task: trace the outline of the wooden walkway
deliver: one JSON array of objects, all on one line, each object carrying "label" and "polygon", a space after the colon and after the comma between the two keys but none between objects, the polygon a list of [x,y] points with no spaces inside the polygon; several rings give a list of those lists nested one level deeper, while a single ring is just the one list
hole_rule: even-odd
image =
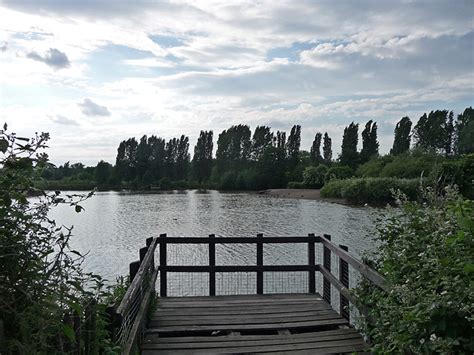
[{"label": "wooden walkway", "polygon": [[347,320],[338,314],[317,294],[282,294],[190,297],[167,297],[159,299],[158,308],[152,318],[144,335],[144,339],[141,345],[142,355],[158,354],[184,354],[239,353],[318,354],[363,352],[366,346],[360,334],[348,324]]}]

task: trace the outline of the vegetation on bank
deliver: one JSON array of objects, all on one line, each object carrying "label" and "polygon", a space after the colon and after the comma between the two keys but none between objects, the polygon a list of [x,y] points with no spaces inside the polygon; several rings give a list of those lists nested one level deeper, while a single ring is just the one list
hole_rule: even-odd
[{"label": "vegetation on bank", "polygon": [[72,235],[72,228],[64,227],[47,217],[51,208],[59,204],[68,204],[78,213],[82,211],[80,203],[91,195],[63,195],[58,192],[47,193],[34,187],[35,182],[47,163],[47,155],[43,153],[49,134],[41,134],[31,139],[21,137],[8,133],[6,124],[0,131],[0,321],[0,341],[0,353],[5,354],[48,354],[67,353],[79,348],[88,353],[120,354],[120,349],[114,345],[107,331],[108,321],[105,311],[108,305],[119,302],[125,290],[125,285],[123,281],[112,287],[105,287],[103,279],[98,275],[83,272],[82,265],[84,258],[78,251],[70,249],[69,241]]},{"label": "vegetation on bank", "polygon": [[[363,186],[377,186],[381,191],[370,196],[357,198],[357,202],[384,202],[391,199],[387,193],[391,189],[405,184],[404,179],[414,179],[427,178],[438,185],[456,183],[465,196],[472,198],[472,154],[474,150],[474,109],[468,108],[455,119],[452,111],[438,110],[423,115],[414,126],[409,117],[403,117],[395,126],[393,146],[389,154],[380,157],[377,133],[377,123],[370,120],[361,132],[362,149],[358,152],[359,126],[353,122],[344,129],[341,153],[335,161],[332,156],[332,141],[327,133],[317,132],[309,152],[300,149],[301,127],[295,124],[288,135],[282,131],[272,132],[269,126],[257,126],[253,134],[247,125],[234,125],[218,135],[216,153],[214,158],[214,136],[212,131],[202,131],[195,146],[192,161],[189,152],[189,139],[185,135],[168,140],[153,135],[127,139],[121,142],[118,148],[115,166],[101,160],[96,167],[86,167],[79,163],[59,166],[47,165],[43,171],[42,180],[36,182],[40,187],[53,190],[87,190],[95,186],[102,190],[115,189],[152,190],[185,189],[256,190],[290,187],[320,188],[331,183],[323,194],[330,197],[346,194],[357,186],[364,190]],[[337,179],[350,181],[335,183]],[[373,200],[380,196],[382,200]]]},{"label": "vegetation on bank", "polygon": [[474,204],[472,200],[464,200],[449,186],[440,193],[432,189],[424,189],[420,202],[411,202],[403,195],[396,196],[401,206],[385,210],[378,226],[378,247],[372,254],[371,266],[377,269],[384,277],[390,292],[385,292],[364,280],[358,287],[355,292],[368,312],[368,317],[361,322],[365,334],[369,336],[375,353],[439,354],[472,354],[474,350],[474,318],[472,313],[474,297],[473,277],[474,273],[473,257],[474,253]]}]

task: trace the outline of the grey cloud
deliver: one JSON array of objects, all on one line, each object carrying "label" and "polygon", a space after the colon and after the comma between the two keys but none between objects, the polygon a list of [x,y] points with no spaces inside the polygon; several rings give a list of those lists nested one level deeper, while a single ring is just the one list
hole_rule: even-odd
[{"label": "grey cloud", "polygon": [[27,57],[33,60],[45,63],[47,65],[55,69],[61,69],[66,68],[70,66],[70,62],[66,54],[54,48],[50,48],[43,56],[35,52],[31,52],[27,54]]},{"label": "grey cloud", "polygon": [[110,111],[105,107],[93,102],[93,101],[88,98],[85,98],[83,102],[78,104],[81,108],[83,114],[87,116],[108,116],[110,115]]},{"label": "grey cloud", "polygon": [[74,120],[60,115],[57,115],[56,117],[52,119],[53,122],[57,124],[68,126],[76,126],[80,125]]},{"label": "grey cloud", "polygon": [[2,52],[6,52],[8,48],[8,44],[5,42],[3,46],[0,47],[0,51]]}]

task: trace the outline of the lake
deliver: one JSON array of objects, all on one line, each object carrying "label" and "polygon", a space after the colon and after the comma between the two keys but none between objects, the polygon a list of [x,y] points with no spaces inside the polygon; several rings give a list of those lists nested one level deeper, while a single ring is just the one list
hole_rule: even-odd
[{"label": "lake", "polygon": [[[144,246],[146,238],[166,233],[170,236],[206,236],[213,233],[217,236],[256,236],[257,232],[269,236],[302,236],[312,232],[317,235],[330,234],[334,243],[347,245],[351,253],[360,256],[364,251],[371,250],[374,244],[372,239],[377,210],[369,207],[354,207],[314,200],[277,198],[253,193],[224,193],[216,191],[201,193],[196,190],[171,193],[98,192],[82,205],[86,210],[78,214],[70,206],[60,206],[53,209],[51,215],[57,222],[66,226],[74,225],[71,247],[83,253],[88,253],[84,266],[87,271],[93,271],[113,281],[118,275],[127,275],[129,263],[138,259],[138,249]],[[307,264],[306,245],[273,245],[264,247],[264,264]],[[255,245],[217,245],[217,264],[226,265],[255,264]],[[200,245],[168,246],[169,264],[204,265],[207,261],[207,246]],[[306,291],[305,273],[288,273],[284,276],[273,273],[265,278],[268,292]],[[205,293],[206,274],[193,275],[177,275],[169,279],[171,293],[191,295]],[[248,273],[217,276],[217,289],[224,293],[244,293],[253,291],[255,275]],[[182,284],[190,282],[194,285],[184,292]],[[316,262],[321,262],[321,253],[317,251]],[[335,258],[332,265],[337,266]]]}]

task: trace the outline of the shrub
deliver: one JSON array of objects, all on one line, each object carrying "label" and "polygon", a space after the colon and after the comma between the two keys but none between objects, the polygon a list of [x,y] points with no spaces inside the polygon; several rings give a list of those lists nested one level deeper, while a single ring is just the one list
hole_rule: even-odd
[{"label": "shrub", "polygon": [[327,166],[323,165],[319,165],[316,167],[312,166],[306,167],[303,173],[303,181],[304,185],[310,188],[320,188],[324,185],[325,181],[325,177],[328,170]]},{"label": "shrub", "polygon": [[420,183],[420,179],[411,179],[379,178],[352,178],[354,179],[336,180],[331,181],[322,188],[321,193],[321,197],[343,198],[352,203],[359,204],[367,203],[376,204],[382,204],[394,202],[392,190],[399,190],[407,195],[411,199],[416,199],[418,188]]},{"label": "shrub", "polygon": [[473,236],[474,224],[474,202],[468,200],[464,201],[450,189],[447,189],[444,197],[440,197],[432,190],[423,191],[423,203],[409,202],[401,196],[401,208],[388,209],[378,226],[378,247],[374,253],[373,264],[385,278],[386,284],[391,291],[385,292],[363,281],[355,291],[368,311],[371,323],[362,321],[363,331],[371,338],[373,353],[391,353],[424,354],[436,353],[449,354],[466,354],[474,352],[472,305],[474,298],[474,289],[472,285],[474,266],[472,259],[474,252]]},{"label": "shrub", "polygon": [[353,171],[350,167],[346,166],[336,166],[329,168],[329,169],[326,174],[325,178],[325,182],[327,182],[331,180],[336,180],[347,179],[353,176]]},{"label": "shrub", "polygon": [[303,182],[291,181],[289,181],[287,186],[288,188],[293,189],[302,189],[306,187],[304,183]]}]

